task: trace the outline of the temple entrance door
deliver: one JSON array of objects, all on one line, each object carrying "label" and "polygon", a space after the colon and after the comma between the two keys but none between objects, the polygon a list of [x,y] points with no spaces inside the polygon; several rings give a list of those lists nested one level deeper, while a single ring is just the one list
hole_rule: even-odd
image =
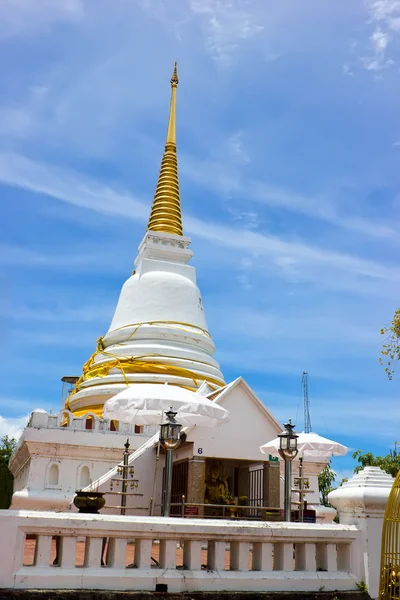
[{"label": "temple entrance door", "polygon": [[[249,473],[249,506],[260,507],[258,506],[263,506],[264,496],[264,471],[263,467],[255,469],[251,469]],[[248,516],[255,517],[259,515],[259,511],[258,512],[256,509],[248,511]]]},{"label": "temple entrance door", "polygon": [[[181,503],[183,494],[187,498],[188,472],[188,460],[176,463],[173,464],[172,481],[171,504],[170,516],[181,516]],[[165,470],[164,468],[163,479],[163,489],[165,489]],[[174,504],[179,504],[179,506],[174,506]]]}]

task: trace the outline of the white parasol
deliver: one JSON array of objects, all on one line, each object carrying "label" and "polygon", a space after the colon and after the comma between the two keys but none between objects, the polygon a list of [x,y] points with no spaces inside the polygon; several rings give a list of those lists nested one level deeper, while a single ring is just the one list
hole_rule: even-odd
[{"label": "white parasol", "polygon": [[[335,456],[344,455],[348,452],[348,448],[341,444],[323,437],[314,432],[306,433],[303,432],[297,435],[298,458],[311,459],[328,459],[333,455]],[[261,446],[260,449],[263,454],[277,454],[280,446],[280,438],[275,438],[275,439]]]},{"label": "white parasol", "polygon": [[103,410],[103,418],[141,425],[153,425],[160,424],[163,419],[165,412],[171,409],[177,413],[176,420],[183,426],[217,426],[229,420],[229,412],[221,406],[199,394],[174,385],[160,384],[133,384],[105,402]]}]

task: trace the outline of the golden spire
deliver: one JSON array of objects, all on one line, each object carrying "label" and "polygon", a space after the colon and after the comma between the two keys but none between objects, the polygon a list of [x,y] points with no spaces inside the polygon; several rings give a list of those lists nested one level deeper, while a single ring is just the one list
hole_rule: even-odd
[{"label": "golden spire", "polygon": [[148,226],[148,230],[183,235],[179,190],[178,171],[176,148],[176,92],[179,81],[177,71],[177,63],[175,62],[174,70],[171,79],[171,98],[170,111],[166,142],[164,154],[162,160],[161,167]]}]

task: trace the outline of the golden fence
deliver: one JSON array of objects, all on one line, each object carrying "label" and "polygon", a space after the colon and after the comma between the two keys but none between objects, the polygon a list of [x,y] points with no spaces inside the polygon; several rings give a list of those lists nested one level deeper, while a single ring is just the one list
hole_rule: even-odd
[{"label": "golden fence", "polygon": [[380,581],[379,596],[380,600],[400,600],[400,530],[400,471],[394,481],[388,500],[385,512],[382,533],[381,558]]}]

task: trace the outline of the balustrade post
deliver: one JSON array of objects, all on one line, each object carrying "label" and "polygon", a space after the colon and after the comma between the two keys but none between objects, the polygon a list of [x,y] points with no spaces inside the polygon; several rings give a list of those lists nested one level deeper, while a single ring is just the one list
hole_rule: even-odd
[{"label": "balustrade post", "polygon": [[264,542],[257,542],[253,544],[252,570],[268,572],[273,570],[273,544]]},{"label": "balustrade post", "polygon": [[201,570],[201,552],[202,542],[193,540],[185,540],[184,545],[183,564],[185,569],[192,570]]},{"label": "balustrade post", "polygon": [[85,550],[84,567],[92,568],[96,568],[101,566],[102,545],[103,541],[103,537],[87,537],[85,543]]},{"label": "balustrade post", "polygon": [[342,543],[337,545],[337,567],[338,571],[351,572],[352,568],[351,559],[351,544],[346,543]]},{"label": "balustrade post", "polygon": [[316,555],[317,559],[317,569],[320,569],[324,571],[329,571],[333,572],[337,571],[337,553],[336,544],[326,543],[318,543]]},{"label": "balustrade post", "polygon": [[327,543],[326,545],[327,559],[327,571],[332,572],[337,572],[338,568],[337,557],[337,547],[335,543]]},{"label": "balustrade post", "polygon": [[152,539],[135,539],[135,546],[134,565],[139,569],[145,570],[150,569],[151,564]]},{"label": "balustrade post", "polygon": [[70,536],[62,536],[60,539],[60,554],[59,563],[62,568],[74,568],[76,561],[76,548],[77,538]]},{"label": "balustrade post", "polygon": [[230,543],[230,566],[231,570],[244,571],[249,571],[249,543],[235,541]]},{"label": "balustrade post", "polygon": [[225,557],[226,543],[219,541],[212,540],[208,542],[207,565],[210,570],[225,570]]},{"label": "balustrade post", "polygon": [[275,543],[274,546],[274,570],[285,571],[293,571],[293,543]]},{"label": "balustrade post", "polygon": [[52,535],[40,535],[37,537],[35,550],[34,565],[38,567],[48,567],[50,563],[50,559],[52,539]]},{"label": "balustrade post", "polygon": [[161,539],[160,542],[160,568],[167,569],[176,569],[176,540],[171,540]]},{"label": "balustrade post", "polygon": [[106,558],[107,567],[118,569],[124,569],[126,566],[126,556],[127,540],[110,537],[107,550],[107,560]]},{"label": "balustrade post", "polygon": [[311,543],[306,542],[304,543],[295,543],[295,569],[302,571],[315,572],[317,568],[316,563],[316,543]]}]

